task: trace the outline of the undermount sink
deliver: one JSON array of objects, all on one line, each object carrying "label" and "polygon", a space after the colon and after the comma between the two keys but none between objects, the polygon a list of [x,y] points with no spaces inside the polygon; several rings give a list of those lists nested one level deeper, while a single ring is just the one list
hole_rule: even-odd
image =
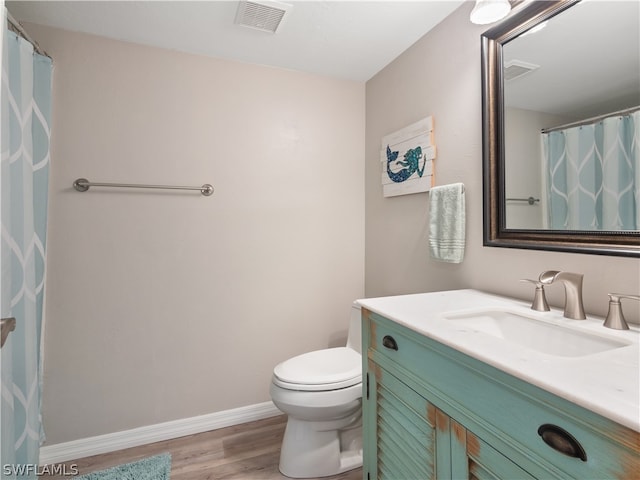
[{"label": "undermount sink", "polygon": [[479,311],[445,314],[444,319],[452,322],[456,329],[477,332],[495,337],[514,344],[546,354],[565,357],[579,357],[627,346],[628,343],[614,339],[557,325],[509,311],[492,309]]}]

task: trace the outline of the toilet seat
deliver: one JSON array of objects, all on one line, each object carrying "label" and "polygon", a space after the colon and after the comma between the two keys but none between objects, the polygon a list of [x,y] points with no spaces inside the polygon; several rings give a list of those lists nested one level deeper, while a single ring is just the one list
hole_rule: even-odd
[{"label": "toilet seat", "polygon": [[360,354],[351,348],[343,347],[338,347],[310,352],[289,359],[279,364],[274,368],[273,383],[283,389],[302,391],[325,391],[346,388],[362,382],[362,360]]}]

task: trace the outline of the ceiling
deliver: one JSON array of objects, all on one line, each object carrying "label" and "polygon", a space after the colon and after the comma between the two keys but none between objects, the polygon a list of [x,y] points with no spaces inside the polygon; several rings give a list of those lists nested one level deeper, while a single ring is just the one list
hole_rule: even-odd
[{"label": "ceiling", "polygon": [[230,0],[207,1],[5,1],[11,15],[20,22],[29,22],[136,43],[214,57],[284,68],[356,81],[367,81],[463,3],[459,0],[370,1],[358,0],[289,0],[285,3],[292,5],[277,33],[270,33],[234,24],[239,1]]}]

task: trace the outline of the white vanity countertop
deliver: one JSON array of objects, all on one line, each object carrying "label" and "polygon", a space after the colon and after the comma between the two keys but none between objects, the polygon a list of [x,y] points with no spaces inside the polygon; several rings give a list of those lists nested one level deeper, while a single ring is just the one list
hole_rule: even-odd
[{"label": "white vanity countertop", "polygon": [[[450,291],[375,298],[358,300],[358,304],[395,322],[490,365],[630,428],[640,433],[640,368],[639,329],[633,325],[628,331],[618,331],[603,327],[603,318],[587,315],[587,320],[574,320],[564,318],[561,310],[553,309],[549,312],[537,312],[530,309],[531,303],[471,290]],[[621,340],[630,345],[611,350],[582,356],[565,357],[547,354],[508,342],[482,332],[457,327],[454,323],[443,318],[445,314],[458,313],[487,308],[521,309],[529,316],[546,322],[612,339]]]}]

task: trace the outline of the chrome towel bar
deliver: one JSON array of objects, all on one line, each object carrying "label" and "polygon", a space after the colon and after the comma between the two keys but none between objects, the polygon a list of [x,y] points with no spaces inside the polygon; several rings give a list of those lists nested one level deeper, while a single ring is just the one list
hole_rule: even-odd
[{"label": "chrome towel bar", "polygon": [[540,201],[541,200],[533,197],[529,197],[527,198],[506,198],[506,201],[525,202],[526,202],[530,205],[534,205],[536,203]]},{"label": "chrome towel bar", "polygon": [[83,178],[79,178],[74,181],[73,185],[74,189],[80,192],[85,192],[91,187],[107,187],[130,188],[168,189],[177,190],[195,190],[200,191],[203,196],[209,196],[213,194],[214,190],[213,186],[209,184],[205,184],[199,187],[195,186],[180,186],[158,185],[134,184],[108,183],[91,182]]}]

